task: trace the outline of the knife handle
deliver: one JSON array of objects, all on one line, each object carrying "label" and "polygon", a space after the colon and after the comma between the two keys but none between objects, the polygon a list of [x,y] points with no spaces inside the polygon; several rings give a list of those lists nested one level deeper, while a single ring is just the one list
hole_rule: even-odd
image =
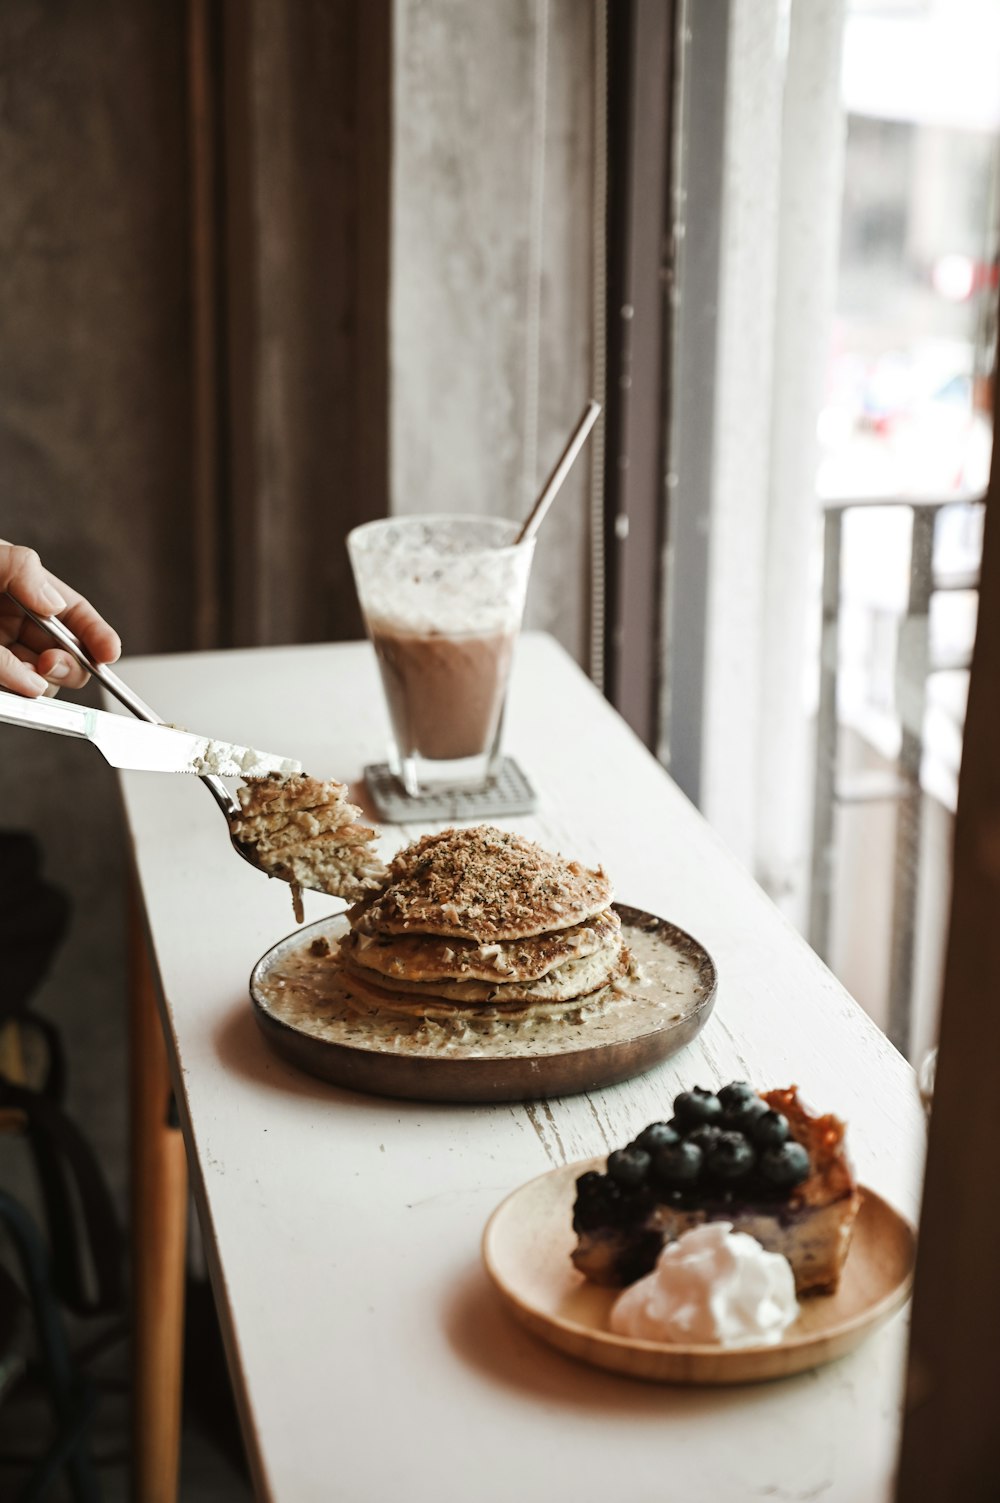
[{"label": "knife handle", "polygon": [[83,668],[94,676],[137,717],[150,723],[161,724],[166,723],[106,665],[95,662],[75,634],[56,616],[41,617],[8,589],[8,596],[20,610],[71,654]]},{"label": "knife handle", "polygon": [[87,707],[65,701],[61,702],[40,696],[36,699],[16,694],[0,692],[0,722],[50,730],[58,733],[84,738],[88,737],[93,723],[94,711]]},{"label": "knife handle", "polygon": [[[6,593],[22,612],[71,654],[75,660],[138,718],[149,723],[163,725],[167,723],[120,679],[107,665],[96,663],[76,636],[57,616],[42,617],[36,613],[8,589]],[[240,806],[221,779],[210,773],[200,777],[227,818],[238,811]]]}]

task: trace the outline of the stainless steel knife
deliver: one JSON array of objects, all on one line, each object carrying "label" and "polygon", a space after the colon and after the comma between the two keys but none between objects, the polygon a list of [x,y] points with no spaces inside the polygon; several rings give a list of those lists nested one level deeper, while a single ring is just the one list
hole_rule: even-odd
[{"label": "stainless steel knife", "polygon": [[273,772],[289,775],[301,772],[300,762],[176,729],[56,699],[25,697],[0,691],[0,721],[89,740],[113,767],[151,771],[248,778],[261,777]]}]

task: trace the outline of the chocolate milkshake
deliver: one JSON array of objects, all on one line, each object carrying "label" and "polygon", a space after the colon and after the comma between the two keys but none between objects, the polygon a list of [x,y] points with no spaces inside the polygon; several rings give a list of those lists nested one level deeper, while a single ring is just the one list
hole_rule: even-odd
[{"label": "chocolate milkshake", "polygon": [[516,631],[457,636],[406,631],[374,619],[367,624],[378,660],[399,753],[403,758],[415,756],[433,760],[456,760],[491,752],[500,726]]},{"label": "chocolate milkshake", "polygon": [[348,547],[361,605],[379,664],[395,743],[389,759],[409,794],[437,786],[484,787],[497,763],[505,699],[514,645],[520,626],[532,556],[532,543],[514,544],[519,525],[504,519],[468,516],[393,518],[366,524],[348,535]]}]

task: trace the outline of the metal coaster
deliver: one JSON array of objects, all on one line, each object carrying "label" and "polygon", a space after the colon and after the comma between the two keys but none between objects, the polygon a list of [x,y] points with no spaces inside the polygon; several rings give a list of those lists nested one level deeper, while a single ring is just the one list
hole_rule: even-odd
[{"label": "metal coaster", "polygon": [[400,782],[385,763],[367,765],[364,771],[366,784],[377,813],[384,822],[409,823],[421,820],[476,820],[488,816],[503,816],[532,813],[536,806],[535,792],[517,763],[510,757],[503,757],[496,774],[481,790],[472,791],[459,788],[443,789],[411,797],[406,794]]}]

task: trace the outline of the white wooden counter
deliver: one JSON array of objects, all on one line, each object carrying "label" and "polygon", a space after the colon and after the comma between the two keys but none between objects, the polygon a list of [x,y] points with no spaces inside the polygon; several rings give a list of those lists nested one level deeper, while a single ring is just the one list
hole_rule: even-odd
[{"label": "white wooden counter", "polygon": [[[770,1385],[711,1392],[648,1386],[579,1366],[523,1334],[503,1312],[479,1264],[484,1221],[507,1192],[551,1166],[620,1146],[642,1125],[665,1114],[676,1089],[744,1077],[762,1087],[797,1083],[812,1104],[845,1117],[858,1176],[915,1219],[923,1150],[922,1116],[910,1069],[789,926],[566,655],[548,637],[528,634],[519,646],[506,741],[540,792],[540,813],[508,824],[566,855],[605,865],[621,900],[669,918],[704,942],[719,967],[716,1011],[698,1041],[646,1077],[591,1095],[524,1106],[437,1107],[350,1094],[298,1073],[270,1053],[251,1018],[246,981],[256,958],[294,926],[288,888],[262,878],[232,853],[223,816],[196,780],[123,774],[124,803],[158,973],[188,1155],[258,1497],[288,1503],[598,1503],[703,1503],[822,1498],[823,1503],[884,1503],[892,1492],[906,1315],[897,1316],[854,1355],[823,1370]],[[200,732],[299,758],[311,774],[357,783],[364,761],[383,757],[385,718],[370,647],[353,644],[125,660],[122,676],[166,718]],[[306,922],[342,905],[306,893]],[[385,826],[385,855],[419,832]]]}]

